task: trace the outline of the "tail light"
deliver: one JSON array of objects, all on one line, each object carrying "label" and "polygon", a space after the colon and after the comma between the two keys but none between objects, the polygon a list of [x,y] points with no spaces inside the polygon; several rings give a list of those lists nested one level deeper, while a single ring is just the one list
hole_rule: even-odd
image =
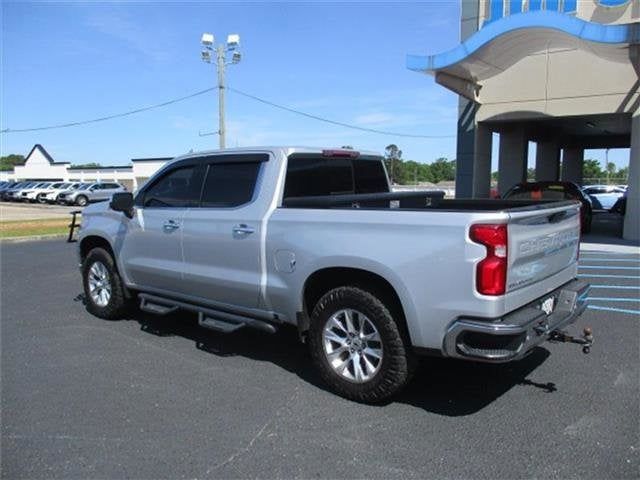
[{"label": "tail light", "polygon": [[477,224],[470,227],[470,236],[471,240],[485,246],[487,251],[486,257],[477,265],[476,276],[476,288],[479,293],[485,295],[501,295],[505,293],[506,289],[507,263],[507,247],[508,241],[507,228],[507,224]]}]

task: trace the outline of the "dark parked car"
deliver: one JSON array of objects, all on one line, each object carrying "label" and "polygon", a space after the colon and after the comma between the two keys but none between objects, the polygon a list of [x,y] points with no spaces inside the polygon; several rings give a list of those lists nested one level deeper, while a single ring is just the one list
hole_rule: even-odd
[{"label": "dark parked car", "polygon": [[582,233],[588,233],[591,229],[593,207],[591,199],[575,184],[571,182],[551,181],[542,181],[538,182],[529,182],[517,184],[504,194],[502,198],[516,200],[566,200],[568,199],[580,201],[582,205],[581,212],[581,217]]}]

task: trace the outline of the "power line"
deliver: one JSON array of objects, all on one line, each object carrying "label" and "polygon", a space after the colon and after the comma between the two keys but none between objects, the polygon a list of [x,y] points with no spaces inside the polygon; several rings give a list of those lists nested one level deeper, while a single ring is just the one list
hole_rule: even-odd
[{"label": "power line", "polygon": [[49,130],[79,126],[123,117],[166,106],[187,100],[204,94],[217,89],[217,87],[211,87],[182,97],[181,97],[160,103],[132,110],[125,112],[93,119],[54,125],[40,127],[17,129],[13,129],[7,128],[0,131],[0,133],[10,133],[25,132]]},{"label": "power line", "polygon": [[[334,125],[356,130],[383,135],[407,138],[437,139],[442,138],[452,138],[456,135],[425,135],[394,132],[358,126],[322,117],[301,111],[282,105],[267,100],[231,87],[226,87],[226,89],[240,95],[275,108],[279,109],[315,120]],[[202,95],[217,89],[219,87],[211,87],[197,92],[160,103],[120,113],[93,119],[39,127],[15,129],[6,128],[0,131],[0,133],[9,133],[30,132],[74,127],[128,116],[177,103]]]},{"label": "power line", "polygon": [[238,94],[270,106],[286,111],[319,121],[347,128],[384,135],[409,138],[422,138],[426,139],[449,138],[455,137],[455,135],[426,135],[412,134],[393,132],[369,128],[357,126],[321,117],[281,105],[275,103],[228,86],[226,88],[231,91]]}]

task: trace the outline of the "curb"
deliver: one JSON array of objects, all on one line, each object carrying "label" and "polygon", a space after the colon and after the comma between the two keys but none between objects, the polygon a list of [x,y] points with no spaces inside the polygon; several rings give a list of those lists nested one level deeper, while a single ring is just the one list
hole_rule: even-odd
[{"label": "curb", "polygon": [[68,237],[68,233],[63,234],[50,234],[42,235],[26,236],[14,237],[0,238],[0,243],[16,243],[32,241],[48,240],[59,239],[65,239]]}]

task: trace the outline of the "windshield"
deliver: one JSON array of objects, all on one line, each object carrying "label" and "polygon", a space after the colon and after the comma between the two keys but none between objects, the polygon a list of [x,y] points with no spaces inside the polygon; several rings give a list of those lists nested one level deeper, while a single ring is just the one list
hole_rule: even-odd
[{"label": "windshield", "polygon": [[77,190],[84,190],[88,189],[91,185],[92,184],[83,184],[79,186],[78,185]]}]

